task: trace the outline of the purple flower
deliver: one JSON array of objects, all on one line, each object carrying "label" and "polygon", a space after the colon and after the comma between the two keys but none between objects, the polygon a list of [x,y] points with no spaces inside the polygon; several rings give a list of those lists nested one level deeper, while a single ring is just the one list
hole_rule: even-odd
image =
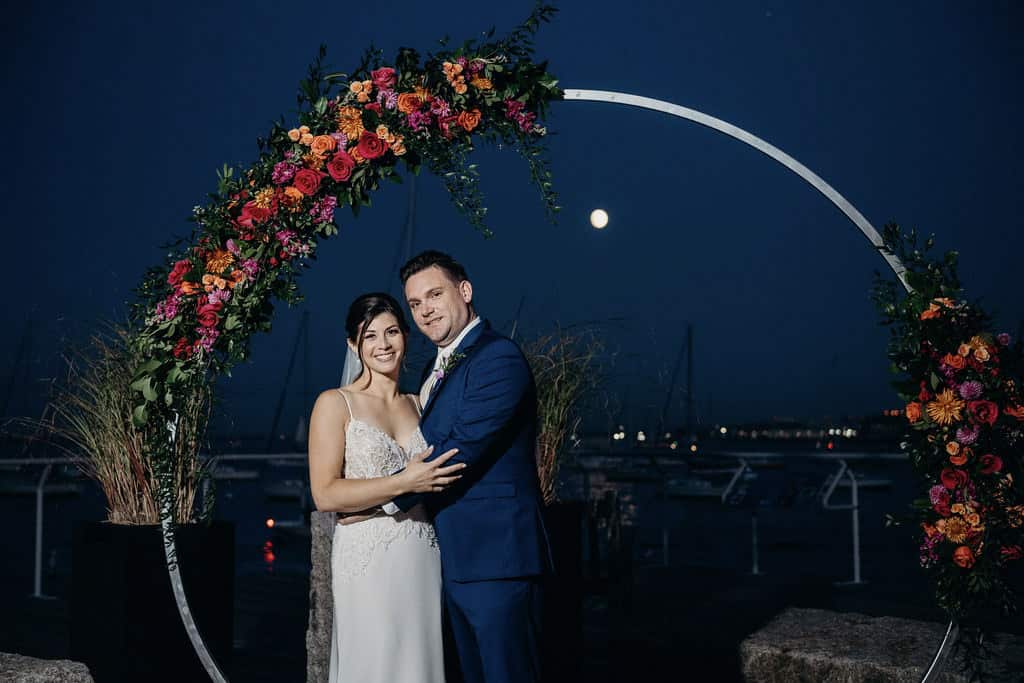
[{"label": "purple flower", "polygon": [[961,384],[959,388],[959,392],[961,397],[966,400],[971,400],[976,399],[981,396],[983,389],[983,385],[979,382],[972,379]]},{"label": "purple flower", "polygon": [[378,91],[377,100],[381,104],[387,109],[392,110],[396,108],[397,104],[397,92],[391,89],[382,89]]},{"label": "purple flower", "polygon": [[275,233],[275,237],[283,246],[287,246],[297,236],[296,232],[289,230],[280,230]]},{"label": "purple flower", "polygon": [[1004,332],[996,336],[997,340],[1001,345],[1005,346],[1009,346],[1010,342],[1011,342],[1011,338],[1009,334]]},{"label": "purple flower", "polygon": [[413,111],[408,114],[407,117],[409,126],[415,131],[418,131],[425,127],[429,126],[432,120],[431,114],[427,112]]},{"label": "purple flower", "polygon": [[980,428],[977,424],[970,426],[964,426],[959,428],[956,433],[956,440],[963,445],[970,445],[976,442],[979,434]]},{"label": "purple flower", "polygon": [[478,74],[485,69],[485,62],[482,60],[474,60],[469,63],[467,70],[470,76],[474,76]]},{"label": "purple flower", "polygon": [[216,289],[208,295],[208,300],[211,304],[227,302],[231,297],[231,291],[227,289],[222,290]]},{"label": "purple flower", "polygon": [[175,318],[178,314],[178,308],[180,303],[181,295],[178,291],[169,296],[166,300],[157,303],[155,317],[157,322],[164,322]]},{"label": "purple flower", "polygon": [[334,216],[334,212],[337,206],[337,197],[328,195],[315,202],[309,212],[310,215],[314,216],[315,220],[320,223],[329,223],[333,221]]},{"label": "purple flower", "polygon": [[240,250],[236,244],[233,239],[227,239],[226,246],[228,251],[236,257],[240,257]]},{"label": "purple flower", "polygon": [[199,337],[197,345],[208,352],[212,350],[214,344],[219,335],[219,331],[213,328],[206,328],[201,326],[196,328]]},{"label": "purple flower", "polygon": [[939,503],[944,500],[947,495],[947,491],[943,485],[936,485],[929,489],[929,494],[930,502],[934,505]]},{"label": "purple flower", "polygon": [[440,118],[448,117],[451,113],[450,105],[441,98],[436,98],[431,102],[430,109],[431,113]]},{"label": "purple flower", "polygon": [[530,112],[524,112],[517,116],[516,120],[522,132],[531,132],[537,114]]},{"label": "purple flower", "polygon": [[259,266],[256,260],[251,258],[242,262],[241,267],[249,279],[253,278],[259,271]]},{"label": "purple flower", "polygon": [[296,168],[293,164],[286,162],[280,162],[275,164],[272,176],[272,181],[278,185],[282,185],[292,180],[296,173]]},{"label": "purple flower", "polygon": [[505,116],[509,119],[516,119],[517,115],[525,108],[525,104],[518,100],[508,99],[504,101],[506,109]]},{"label": "purple flower", "polygon": [[343,133],[340,132],[330,133],[330,137],[336,141],[337,145],[337,149],[345,149],[348,143],[348,137]]}]

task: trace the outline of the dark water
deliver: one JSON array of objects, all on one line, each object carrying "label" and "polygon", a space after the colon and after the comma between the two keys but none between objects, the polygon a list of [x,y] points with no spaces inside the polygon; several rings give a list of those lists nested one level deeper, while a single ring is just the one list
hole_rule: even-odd
[{"label": "dark water", "polygon": [[[706,474],[694,467],[734,467],[735,460],[661,459],[656,469],[643,455],[634,454],[609,462],[599,456],[583,457],[563,469],[562,497],[591,500],[594,534],[586,535],[587,596],[585,604],[586,670],[589,680],[617,680],[636,673],[637,659],[686,668],[715,663],[717,680],[734,680],[738,675],[735,649],[740,640],[788,605],[806,606],[942,621],[918,566],[912,527],[885,528],[885,515],[905,513],[916,489],[908,464],[892,460],[850,461],[858,475],[888,483],[860,490],[861,585],[836,585],[853,579],[852,512],[823,510],[819,490],[838,463],[787,455],[740,481],[727,505],[715,497],[674,497],[666,480],[700,493],[703,486],[720,489],[729,479],[728,473]],[[232,671],[234,680],[304,680],[304,636],[308,603],[309,539],[299,500],[273,498],[271,488],[287,480],[305,481],[305,462],[291,464],[231,463],[234,468],[257,471],[258,479],[216,482],[217,517],[236,524],[236,643]],[[57,600],[26,599],[32,591],[35,497],[0,495],[0,518],[5,522],[0,537],[0,599],[19,616],[0,625],[0,650],[49,657],[65,656],[71,535],[76,522],[104,518],[104,503],[97,489],[87,481],[57,474],[52,480],[82,484],[78,495],[49,495],[44,506],[43,591]],[[0,473],[0,482],[38,473],[38,468],[17,473]],[[850,502],[849,488],[838,488],[833,499],[838,504]],[[752,573],[755,553],[752,532],[756,522],[758,576]],[[629,472],[656,473],[657,478],[636,480]],[[626,542],[608,542],[610,525]],[[1006,624],[1006,630],[1022,631],[1019,621]],[[614,548],[621,548],[629,557],[616,559]],[[283,528],[282,522],[296,521],[299,528]],[[268,517],[279,522],[272,530],[265,525]]]}]

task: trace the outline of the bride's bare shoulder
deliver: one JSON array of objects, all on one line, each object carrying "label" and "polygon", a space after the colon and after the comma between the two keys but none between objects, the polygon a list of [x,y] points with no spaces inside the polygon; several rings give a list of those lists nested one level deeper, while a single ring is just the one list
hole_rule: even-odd
[{"label": "bride's bare shoulder", "polygon": [[319,394],[316,400],[313,411],[315,415],[319,413],[334,416],[348,417],[350,412],[346,398],[338,388],[332,388],[323,391]]}]

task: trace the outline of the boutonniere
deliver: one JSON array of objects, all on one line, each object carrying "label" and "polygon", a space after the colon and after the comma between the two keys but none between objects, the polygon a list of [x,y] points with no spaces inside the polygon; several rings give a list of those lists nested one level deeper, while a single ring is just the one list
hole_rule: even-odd
[{"label": "boutonniere", "polygon": [[455,352],[446,358],[439,368],[434,371],[436,383],[440,383],[458,363],[465,358],[465,354],[461,352]]}]

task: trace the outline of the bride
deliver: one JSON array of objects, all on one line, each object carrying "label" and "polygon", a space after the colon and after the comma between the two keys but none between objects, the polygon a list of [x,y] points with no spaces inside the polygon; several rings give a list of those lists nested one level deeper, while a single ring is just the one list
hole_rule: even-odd
[{"label": "bride", "polygon": [[386,294],[366,294],[354,300],[345,322],[349,346],[363,364],[361,374],[349,385],[320,393],[312,412],[308,446],[311,492],[318,510],[339,513],[334,532],[331,562],[334,620],[329,679],[331,683],[431,683],[444,681],[440,555],[434,530],[422,505],[390,517],[378,507],[404,493],[441,491],[459,479],[463,465],[444,465],[457,451],[453,449],[429,463],[423,461],[432,454],[419,429],[420,407],[416,395],[399,393],[398,382],[409,329],[397,300]]}]

